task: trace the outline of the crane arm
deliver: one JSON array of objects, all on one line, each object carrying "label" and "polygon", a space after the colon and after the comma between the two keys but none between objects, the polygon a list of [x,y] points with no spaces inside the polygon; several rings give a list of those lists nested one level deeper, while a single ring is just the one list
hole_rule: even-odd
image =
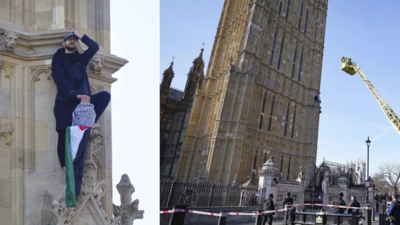
[{"label": "crane arm", "polygon": [[356,64],[355,62],[352,62],[350,58],[344,58],[343,56],[342,61],[342,70],[351,75],[355,73],[357,73],[360,77],[367,87],[371,92],[377,101],[380,107],[385,115],[394,127],[399,134],[400,134],[400,119],[397,115],[393,110],[383,98],[361,70]]}]

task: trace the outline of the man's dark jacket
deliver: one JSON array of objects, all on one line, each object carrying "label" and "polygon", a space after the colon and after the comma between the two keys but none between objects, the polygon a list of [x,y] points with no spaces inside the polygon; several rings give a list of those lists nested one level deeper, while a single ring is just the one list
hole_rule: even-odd
[{"label": "man's dark jacket", "polygon": [[[268,198],[268,199],[265,200],[264,205],[264,211],[275,210],[275,208],[273,200]],[[274,212],[273,214],[275,214]]]},{"label": "man's dark jacket", "polygon": [[[335,200],[333,204],[335,205],[346,206],[346,204],[344,200],[342,199],[339,199]],[[334,213],[338,213],[342,214],[345,213],[345,208],[335,208],[334,211]]]},{"label": "man's dark jacket", "polygon": [[[353,201],[352,200],[348,206],[351,207],[360,207],[360,203],[356,200]],[[353,210],[354,209],[350,208],[346,211],[350,214],[351,214]],[[355,209],[357,214],[359,214],[359,209]]]},{"label": "man's dark jacket", "polygon": [[390,204],[389,208],[387,212],[387,215],[390,216],[392,225],[393,223],[397,225],[398,224],[400,224],[400,202],[397,200],[394,201],[392,201],[391,206]]},{"label": "man's dark jacket", "polygon": [[284,199],[283,206],[287,205],[285,204],[292,205],[293,205],[293,198],[289,197],[288,197]]},{"label": "man's dark jacket", "polygon": [[76,97],[78,94],[91,96],[89,83],[86,68],[87,65],[90,60],[96,53],[99,49],[99,45],[95,41],[91,40],[88,36],[84,35],[81,40],[81,41],[89,47],[82,55],[77,52],[66,54],[65,49],[60,47],[54,55],[52,62],[52,76],[58,91],[55,101],[54,113],[56,118],[56,130],[63,129],[72,124],[72,113],[79,101]]}]

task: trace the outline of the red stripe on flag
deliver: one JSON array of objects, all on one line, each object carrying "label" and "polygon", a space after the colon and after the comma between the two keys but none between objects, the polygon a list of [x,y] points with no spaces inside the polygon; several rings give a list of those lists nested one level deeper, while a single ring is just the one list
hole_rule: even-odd
[{"label": "red stripe on flag", "polygon": [[80,130],[83,131],[89,128],[88,126],[79,126]]}]

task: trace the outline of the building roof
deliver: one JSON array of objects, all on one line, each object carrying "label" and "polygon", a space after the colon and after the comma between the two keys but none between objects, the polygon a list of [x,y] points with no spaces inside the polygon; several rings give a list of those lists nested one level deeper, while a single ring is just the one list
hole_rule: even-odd
[{"label": "building roof", "polygon": [[184,92],[175,88],[171,87],[169,91],[169,93],[168,98],[176,101],[181,101],[184,93],[182,93]]}]

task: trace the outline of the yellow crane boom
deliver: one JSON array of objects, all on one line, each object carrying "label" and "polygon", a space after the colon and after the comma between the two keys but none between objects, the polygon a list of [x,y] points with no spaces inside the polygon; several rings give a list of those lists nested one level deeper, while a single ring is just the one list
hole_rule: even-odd
[{"label": "yellow crane boom", "polygon": [[399,134],[400,134],[400,120],[396,113],[393,110],[387,103],[372,84],[361,70],[356,64],[356,63],[349,58],[342,57],[342,70],[349,74],[350,75],[354,75],[356,72],[364,82],[373,95],[377,101],[380,107],[385,115],[394,127]]}]

